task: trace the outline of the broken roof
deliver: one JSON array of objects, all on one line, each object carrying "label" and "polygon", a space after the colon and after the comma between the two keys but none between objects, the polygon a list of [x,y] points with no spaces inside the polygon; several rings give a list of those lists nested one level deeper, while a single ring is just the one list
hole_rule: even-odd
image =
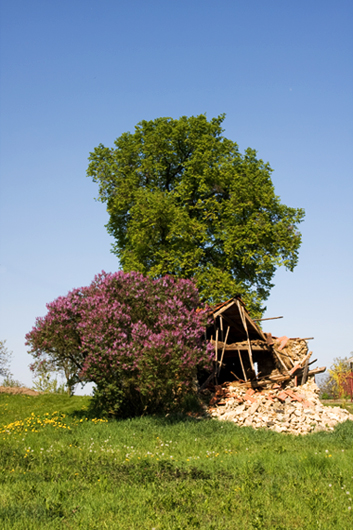
[{"label": "broken roof", "polygon": [[265,335],[253,319],[252,320],[246,308],[244,303],[239,296],[237,296],[211,309],[211,313],[214,319],[218,317],[222,317],[227,325],[230,326],[230,334],[228,342],[235,342],[244,341],[248,338],[251,340],[255,340],[266,341],[267,340]]}]

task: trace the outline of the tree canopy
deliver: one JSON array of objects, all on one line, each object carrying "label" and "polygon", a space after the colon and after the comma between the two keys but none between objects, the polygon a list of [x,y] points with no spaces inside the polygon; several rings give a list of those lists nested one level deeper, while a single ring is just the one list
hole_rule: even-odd
[{"label": "tree canopy", "polygon": [[297,229],[304,216],[304,210],[285,206],[275,193],[269,164],[257,158],[255,150],[249,148],[241,155],[236,143],[224,137],[222,126],[224,115],[208,120],[205,115],[178,118],[162,118],[138,123],[134,133],[126,132],[116,139],[113,149],[100,144],[90,155],[87,174],[99,185],[99,200],[106,203],[110,218],[106,228],[114,238],[113,251],[119,259],[124,272],[137,271],[155,278],[168,275],[195,280],[203,301],[217,303],[240,293],[254,313],[260,314],[262,302],[268,297],[276,268],[281,265],[292,271],[297,263],[301,236]]}]

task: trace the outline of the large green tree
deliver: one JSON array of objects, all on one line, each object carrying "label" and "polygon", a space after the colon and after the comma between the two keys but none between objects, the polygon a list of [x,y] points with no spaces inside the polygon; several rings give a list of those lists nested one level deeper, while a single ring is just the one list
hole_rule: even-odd
[{"label": "large green tree", "polygon": [[90,153],[88,173],[99,186],[99,199],[106,203],[110,219],[107,225],[108,231],[115,239],[113,250],[125,271],[138,271],[156,278],[168,274],[195,280],[204,301],[217,303],[237,294],[241,294],[255,314],[261,313],[261,304],[268,297],[274,274],[278,266],[283,265],[291,271],[297,263],[301,237],[296,227],[304,217],[304,211],[284,205],[275,193],[269,164],[257,159],[255,150],[249,148],[241,155],[236,143],[224,137],[222,126],[224,115],[208,120],[205,115],[178,118],[163,118],[140,122],[133,133],[124,133],[115,142],[115,147],[109,148],[101,144]]}]

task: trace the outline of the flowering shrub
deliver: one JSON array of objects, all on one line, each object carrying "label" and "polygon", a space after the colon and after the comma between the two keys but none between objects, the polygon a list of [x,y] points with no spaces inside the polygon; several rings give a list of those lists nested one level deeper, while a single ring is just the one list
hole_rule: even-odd
[{"label": "flowering shrub", "polygon": [[112,274],[102,273],[96,276],[90,287],[75,290],[47,305],[48,313],[44,318],[37,319],[36,324],[26,338],[36,361],[47,356],[59,365],[68,361],[81,381],[94,382],[96,386],[94,401],[99,406],[121,415],[139,414],[168,408],[179,403],[186,393],[191,391],[198,368],[210,368],[212,354],[211,347],[205,344],[204,338],[206,311],[197,310],[199,303],[198,291],[190,280],[177,280],[169,276],[154,280],[137,272],[127,273],[119,272]]}]

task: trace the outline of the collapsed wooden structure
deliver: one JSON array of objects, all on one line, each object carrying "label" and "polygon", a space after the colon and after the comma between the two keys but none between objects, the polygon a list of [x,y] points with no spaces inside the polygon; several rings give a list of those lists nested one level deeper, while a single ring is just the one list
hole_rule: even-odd
[{"label": "collapsed wooden structure", "polygon": [[295,386],[306,383],[308,377],[325,371],[325,367],[313,369],[308,368],[317,360],[309,362],[313,352],[308,352],[307,339],[282,337],[278,338],[272,337],[271,333],[264,333],[255,321],[250,316],[241,298],[237,296],[212,309],[213,324],[209,325],[206,332],[206,339],[213,345],[215,353],[213,371],[201,385],[200,390],[204,389],[212,382],[217,384],[227,381],[238,381],[239,384],[251,387],[263,387],[280,383],[287,383],[293,380]]}]

